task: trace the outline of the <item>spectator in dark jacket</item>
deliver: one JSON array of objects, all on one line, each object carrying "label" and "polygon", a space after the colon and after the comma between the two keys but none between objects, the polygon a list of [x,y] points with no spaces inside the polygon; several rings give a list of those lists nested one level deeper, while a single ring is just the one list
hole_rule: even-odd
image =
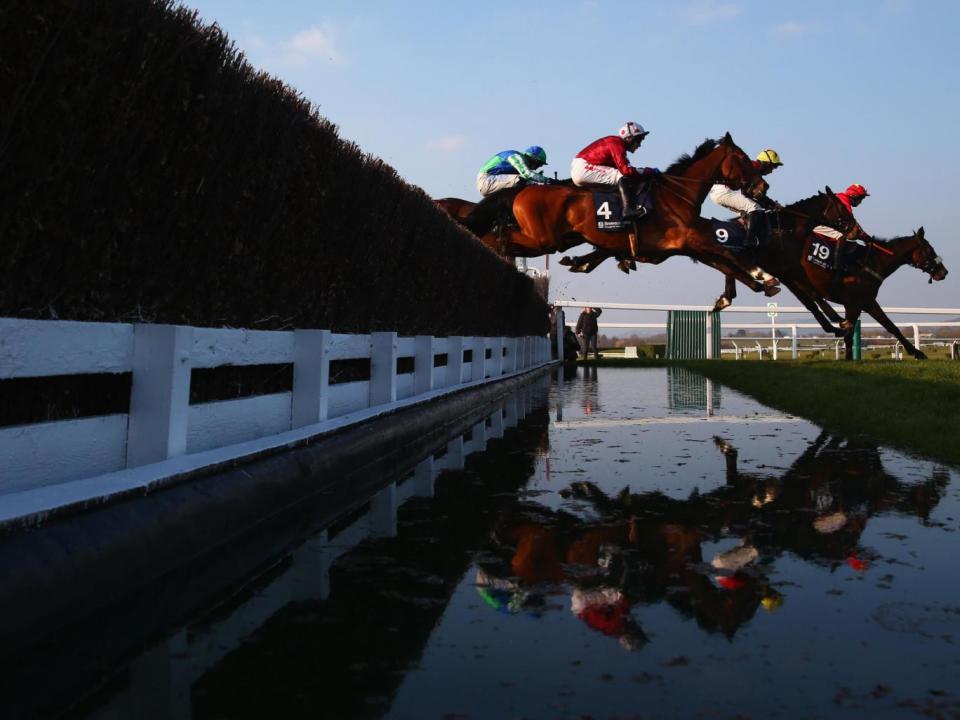
[{"label": "spectator in dark jacket", "polygon": [[598,329],[597,318],[602,313],[602,309],[596,309],[589,307],[585,307],[578,319],[576,326],[576,333],[581,339],[582,345],[583,359],[587,359],[589,354],[591,343],[592,345],[595,359],[599,359],[599,354],[597,342],[598,338]]}]

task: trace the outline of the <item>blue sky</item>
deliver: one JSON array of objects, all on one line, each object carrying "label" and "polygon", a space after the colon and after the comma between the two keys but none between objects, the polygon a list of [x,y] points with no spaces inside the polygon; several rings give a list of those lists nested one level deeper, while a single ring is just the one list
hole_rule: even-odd
[{"label": "blue sky", "polygon": [[[566,2],[410,2],[286,0],[270,4],[243,0],[187,0],[206,21],[221,25],[253,64],[293,85],[339,127],[342,136],[391,164],[408,181],[436,196],[478,197],[473,183],[477,168],[496,151],[539,143],[548,151],[547,171],[568,178],[570,159],[586,144],[634,119],[652,132],[633,162],[662,167],[706,138],[728,131],[751,156],[768,146],[778,150],[786,164],[771,177],[771,196],[787,203],[809,195],[828,184],[836,191],[859,181],[872,193],[856,213],[867,231],[883,236],[903,235],[922,224],[953,275],[932,286],[918,270],[903,268],[883,286],[882,304],[960,307],[957,217],[960,153],[958,149],[960,3],[932,0],[856,0],[802,3],[707,0],[656,3],[585,0]],[[706,304],[720,292],[724,278],[714,271],[678,258],[625,277],[610,264],[587,276],[571,274],[552,263],[554,293],[571,299]],[[743,288],[737,302],[754,306],[767,301]],[[722,214],[707,200],[704,215]],[[779,302],[796,304],[784,290]]]}]

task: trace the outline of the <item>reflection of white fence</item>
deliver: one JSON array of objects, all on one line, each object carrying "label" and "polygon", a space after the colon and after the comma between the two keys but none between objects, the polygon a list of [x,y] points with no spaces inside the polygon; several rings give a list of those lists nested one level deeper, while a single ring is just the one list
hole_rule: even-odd
[{"label": "reflection of white fence", "polygon": [[532,393],[522,391],[509,396],[493,413],[447,443],[445,449],[426,457],[405,477],[384,487],[370,498],[368,509],[336,533],[326,530],[291,551],[285,562],[271,565],[267,572],[273,577],[242,603],[233,605],[161,641],[131,662],[125,681],[91,716],[98,719],[138,717],[146,706],[156,717],[192,718],[191,689],[197,680],[217,665],[276,614],[293,603],[326,600],[331,592],[330,571],[335,561],[367,538],[396,537],[398,508],[411,497],[434,497],[436,480],[442,472],[462,470],[467,455],[484,451],[489,440],[503,437],[505,429],[514,427],[539,405]]},{"label": "reflection of white fence", "polygon": [[[816,322],[776,322],[779,315],[810,315],[809,309],[799,306],[776,307],[776,315],[769,322],[757,323],[726,322],[731,314],[769,315],[770,307],[731,306],[721,312],[723,331],[742,329],[763,329],[769,333],[763,338],[722,338],[722,344],[731,350],[731,342],[750,341],[752,349],[756,350],[757,342],[761,342],[759,353],[768,352],[775,358],[782,342],[790,342],[791,357],[798,357],[800,342],[804,339],[799,330],[822,329]],[[561,300],[553,304],[567,308],[592,307],[607,310],[663,313],[673,310],[710,311],[711,306],[704,306],[615,303],[595,301],[569,301]],[[960,308],[933,308],[892,307],[883,309],[889,315],[936,316],[960,317]],[[901,329],[912,328],[914,345],[920,349],[922,342],[921,328],[960,327],[960,322],[950,321],[910,321],[898,323]],[[600,328],[606,330],[657,330],[666,331],[667,322],[611,322],[604,319],[598,323]],[[945,342],[951,346],[951,357],[960,358],[960,348],[953,348],[952,341],[956,338],[931,338],[926,344]],[[862,329],[883,329],[877,322],[861,322]],[[842,341],[837,346],[835,338],[829,338],[832,348],[843,348]],[[790,333],[785,337],[779,337],[779,344],[773,339],[781,332]],[[834,306],[842,317],[844,308]],[[891,346],[894,353],[899,342]]]},{"label": "reflection of white fence", "polygon": [[[108,373],[133,373],[128,413],[0,428],[0,521],[25,507],[62,506],[74,490],[79,493],[150,487],[166,479],[286,446],[319,434],[468,387],[491,382],[550,362],[549,340],[541,337],[399,337],[391,331],[360,335],[337,334],[324,330],[258,331],[178,326],[19,320],[0,318],[0,380]],[[195,368],[292,364],[293,382],[291,391],[193,405],[189,403],[191,372]],[[369,361],[369,380],[330,385],[330,362],[356,359]],[[412,372],[398,373],[398,359],[412,358]],[[88,478],[84,491],[76,485]]]}]

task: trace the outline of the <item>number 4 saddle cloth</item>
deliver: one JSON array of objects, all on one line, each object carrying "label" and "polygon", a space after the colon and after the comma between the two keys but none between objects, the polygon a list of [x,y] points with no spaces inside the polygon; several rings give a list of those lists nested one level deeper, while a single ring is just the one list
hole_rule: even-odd
[{"label": "number 4 saddle cloth", "polygon": [[[632,230],[632,222],[623,220],[623,205],[619,192],[610,192],[599,190],[593,190],[592,193],[597,229],[606,232],[624,232]],[[649,188],[640,192],[638,196],[640,203],[648,214],[653,210],[654,204],[653,192]]]}]

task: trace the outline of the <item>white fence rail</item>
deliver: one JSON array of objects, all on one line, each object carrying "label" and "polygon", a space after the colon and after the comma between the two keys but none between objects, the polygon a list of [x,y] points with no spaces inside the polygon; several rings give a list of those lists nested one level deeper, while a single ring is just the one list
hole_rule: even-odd
[{"label": "white fence rail", "polygon": [[[220,463],[274,446],[299,440],[468,387],[494,381],[550,362],[549,339],[541,337],[399,337],[395,332],[376,332],[369,335],[336,334],[326,330],[261,331],[162,325],[142,325],[28,320],[0,318],[0,380],[108,373],[132,373],[129,413],[0,427],[0,517],[12,494],[39,490],[112,472],[168,464],[140,477],[142,481]],[[191,405],[189,400],[192,369],[277,364],[293,365],[293,383],[290,391]],[[339,360],[369,360],[369,380],[330,384],[330,363]],[[398,360],[412,357],[413,372],[398,373]]]},{"label": "white fence rail", "polygon": [[[793,321],[777,322],[779,314],[811,316],[809,310],[800,306],[774,306],[775,310],[769,322],[758,323],[740,322],[722,322],[722,330],[749,329],[767,329],[770,333],[767,338],[768,348],[760,346],[759,355],[768,350],[775,359],[777,355],[776,338],[782,330],[790,334],[778,339],[790,342],[791,357],[798,358],[799,343],[804,340],[823,340],[823,337],[799,335],[799,329],[822,328],[815,322],[798,323]],[[559,300],[554,305],[565,308],[591,307],[606,310],[624,310],[640,312],[666,312],[672,310],[710,311],[712,306],[639,304],[590,301],[573,301]],[[960,308],[888,307],[883,310],[889,315],[938,316],[960,317]],[[921,328],[960,327],[960,321],[909,321],[897,323],[902,328],[912,328],[914,346],[920,349],[922,342]],[[649,329],[666,331],[666,322],[620,322],[598,321],[600,329],[617,330]],[[722,310],[723,315],[734,313],[770,316],[771,306],[733,306]],[[721,342],[731,344],[738,359],[746,352],[746,348],[738,348],[734,341],[749,340],[755,343],[762,338],[722,337]],[[878,322],[861,322],[861,329],[883,329]],[[830,341],[835,344],[837,359],[842,342],[830,337]],[[951,358],[960,357],[960,351],[951,345]],[[929,338],[930,344],[943,343],[945,338]],[[844,312],[842,307],[833,306],[841,316]],[[895,347],[894,354],[900,356]]]}]

